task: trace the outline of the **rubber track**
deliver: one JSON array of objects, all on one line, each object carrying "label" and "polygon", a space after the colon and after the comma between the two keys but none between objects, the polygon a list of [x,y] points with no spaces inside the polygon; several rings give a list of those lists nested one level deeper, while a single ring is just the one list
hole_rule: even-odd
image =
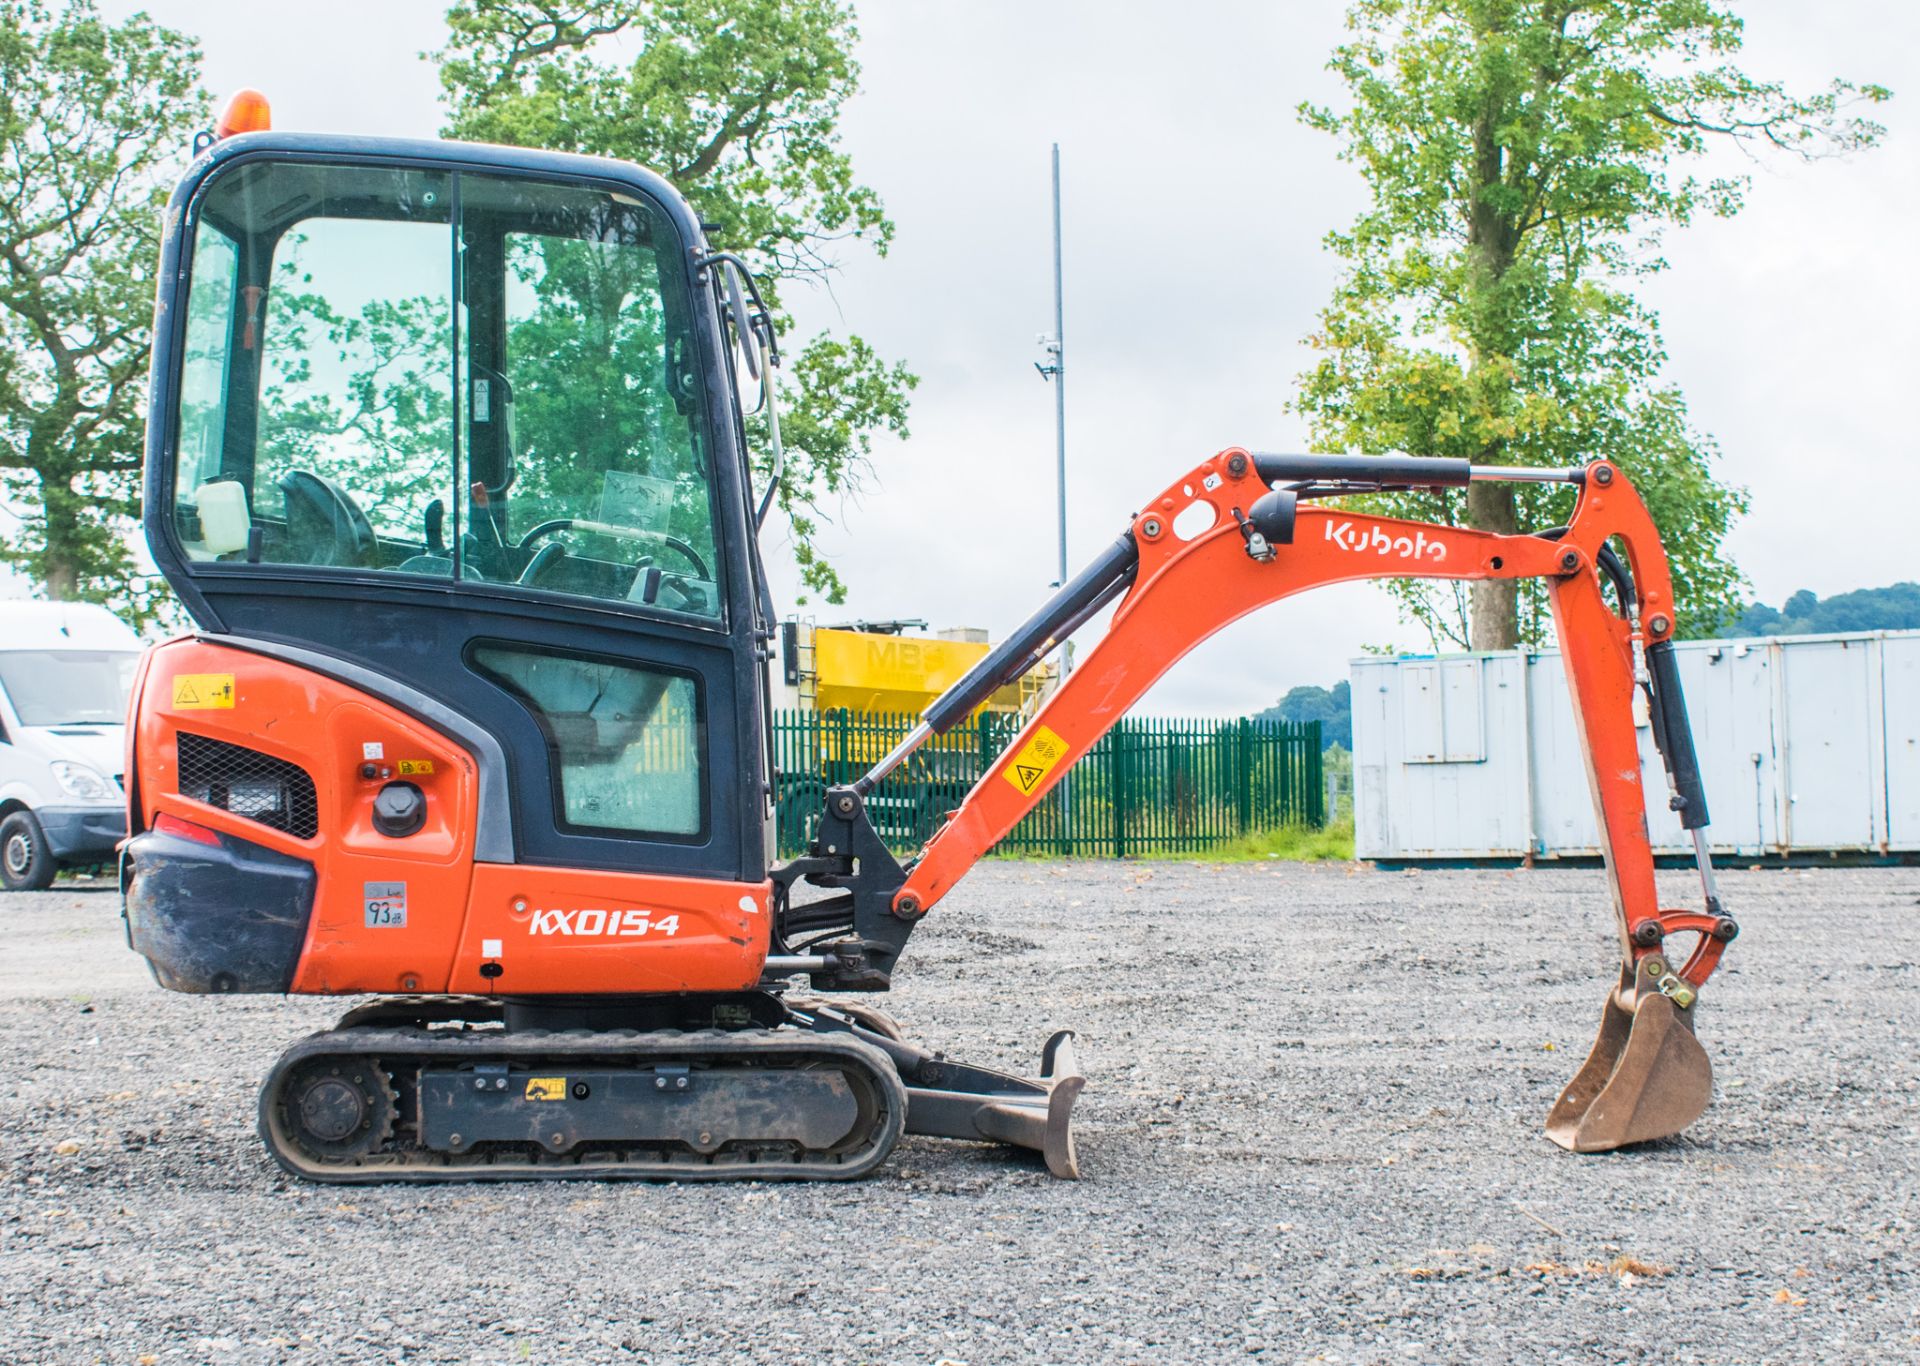
[{"label": "rubber track", "polygon": [[[868,1174],[888,1156],[904,1129],[907,1093],[890,1059],[880,1049],[851,1036],[765,1030],[717,1031],[437,1031],[408,1027],[355,1027],[315,1033],[283,1052],[261,1088],[258,1133],[282,1168],[308,1181],[337,1184],[406,1183],[572,1179],[733,1180],[853,1180]],[[865,1142],[850,1152],[812,1154],[796,1160],[771,1160],[760,1154],[640,1150],[624,1157],[608,1157],[606,1143],[588,1144],[579,1156],[516,1147],[508,1152],[452,1154],[417,1147],[396,1149],[345,1162],[320,1161],[298,1151],[284,1135],[277,1120],[278,1093],[297,1063],[328,1056],[369,1060],[393,1075],[421,1066],[497,1063],[562,1067],[691,1063],[751,1067],[758,1063],[824,1063],[869,1079],[874,1122]]]}]

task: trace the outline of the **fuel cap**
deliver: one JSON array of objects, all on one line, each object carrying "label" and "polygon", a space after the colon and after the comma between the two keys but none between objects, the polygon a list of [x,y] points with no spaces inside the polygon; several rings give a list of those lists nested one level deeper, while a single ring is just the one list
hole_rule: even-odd
[{"label": "fuel cap", "polygon": [[408,836],[420,830],[425,823],[426,805],[424,794],[416,784],[395,780],[384,785],[374,800],[373,821],[376,829],[384,835],[397,838]]}]

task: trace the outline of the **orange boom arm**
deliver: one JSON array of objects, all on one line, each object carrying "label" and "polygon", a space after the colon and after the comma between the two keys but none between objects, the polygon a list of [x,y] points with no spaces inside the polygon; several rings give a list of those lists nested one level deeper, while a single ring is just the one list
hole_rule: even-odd
[{"label": "orange boom arm", "polygon": [[[1205,461],[1151,502],[1106,560],[1107,596],[1077,581],[1049,606],[1056,623],[1036,641],[1017,637],[928,711],[927,721],[860,784],[830,793],[816,858],[853,855],[859,875],[813,879],[853,888],[854,925],[871,983],[828,968],[822,985],[881,985],[907,929],[1023,818],[1178,659],[1230,623],[1267,604],[1320,585],[1361,579],[1417,577],[1459,580],[1545,578],[1581,735],[1622,948],[1622,982],[1610,997],[1596,1050],[1557,1106],[1548,1130],[1562,1145],[1587,1150],[1675,1132],[1705,1109],[1711,1071],[1691,1029],[1691,1006],[1737,928],[1720,907],[1700,840],[1705,910],[1663,910],[1658,903],[1633,711],[1635,687],[1647,687],[1684,824],[1698,832],[1707,819],[1670,652],[1674,615],[1668,560],[1645,506],[1618,467],[1598,462],[1570,472],[1479,470],[1457,461],[1382,460],[1375,478],[1367,459],[1256,457],[1236,447]],[[864,826],[863,797],[914,746],[968,714],[980,690],[1044,652],[1116,593],[1123,593],[1106,634],[904,870],[892,862]],[[1315,496],[1515,475],[1579,484],[1571,524],[1548,534],[1500,535],[1297,504]],[[1269,471],[1322,467],[1340,472],[1269,492]],[[1692,951],[1677,969],[1667,951],[1668,934],[1694,935]],[[1605,600],[1603,575],[1617,586],[1618,610]]]}]

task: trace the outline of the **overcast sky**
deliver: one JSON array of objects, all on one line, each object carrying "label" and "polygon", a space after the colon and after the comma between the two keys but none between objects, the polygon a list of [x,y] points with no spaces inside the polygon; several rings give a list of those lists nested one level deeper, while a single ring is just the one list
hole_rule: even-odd
[{"label": "overcast sky", "polygon": [[[1055,567],[1052,394],[1033,369],[1036,335],[1051,328],[1048,143],[1059,141],[1065,162],[1070,560],[1076,566],[1123,527],[1128,514],[1199,459],[1227,445],[1300,450],[1304,431],[1286,404],[1335,269],[1320,240],[1361,205],[1361,185],[1327,138],[1298,126],[1296,103],[1339,96],[1322,65],[1343,30],[1337,0],[1145,4],[868,0],[859,5],[863,91],[846,110],[844,143],[899,225],[888,259],[851,249],[830,291],[794,298],[803,326],[853,329],[921,374],[908,441],[877,450],[875,480],[823,540],[852,589],[845,608],[811,607],[821,620],[907,616],[1006,632],[1043,599]],[[1731,546],[1765,602],[1808,587],[1821,595],[1920,576],[1913,529],[1920,498],[1913,373],[1920,353],[1920,138],[1920,10],[1892,2],[1747,2],[1749,70],[1810,88],[1837,74],[1893,86],[1887,146],[1849,162],[1758,166],[1747,212],[1671,236],[1671,270],[1644,291],[1663,316],[1674,379],[1754,501]],[[432,135],[439,121],[435,72],[415,54],[439,44],[441,6],[431,0],[331,0],[322,6],[249,0],[105,0],[111,15],[142,9],[203,39],[209,87],[261,86],[281,128]],[[1426,645],[1377,588],[1329,588],[1240,623],[1180,663],[1143,704],[1152,713],[1238,713],[1266,706],[1293,683],[1335,681],[1364,644]]]}]

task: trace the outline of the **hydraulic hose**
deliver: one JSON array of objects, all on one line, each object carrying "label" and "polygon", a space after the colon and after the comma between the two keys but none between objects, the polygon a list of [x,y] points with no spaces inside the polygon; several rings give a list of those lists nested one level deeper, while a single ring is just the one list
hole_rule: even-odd
[{"label": "hydraulic hose", "polygon": [[1697,830],[1709,824],[1708,807],[1688,717],[1676,658],[1671,639],[1649,644],[1644,650],[1651,682],[1650,697],[1654,738],[1670,774],[1674,795],[1674,808],[1684,829]]},{"label": "hydraulic hose", "polygon": [[1463,487],[1471,482],[1473,466],[1467,459],[1407,456],[1304,455],[1255,453],[1253,457],[1256,474],[1265,483],[1332,480],[1394,485]]},{"label": "hydraulic hose", "polygon": [[1130,531],[1121,535],[1020,627],[926,709],[922,719],[934,734],[943,734],[971,714],[992,693],[1030,668],[1047,650],[1081,624],[1130,582],[1138,561],[1138,550]]}]

